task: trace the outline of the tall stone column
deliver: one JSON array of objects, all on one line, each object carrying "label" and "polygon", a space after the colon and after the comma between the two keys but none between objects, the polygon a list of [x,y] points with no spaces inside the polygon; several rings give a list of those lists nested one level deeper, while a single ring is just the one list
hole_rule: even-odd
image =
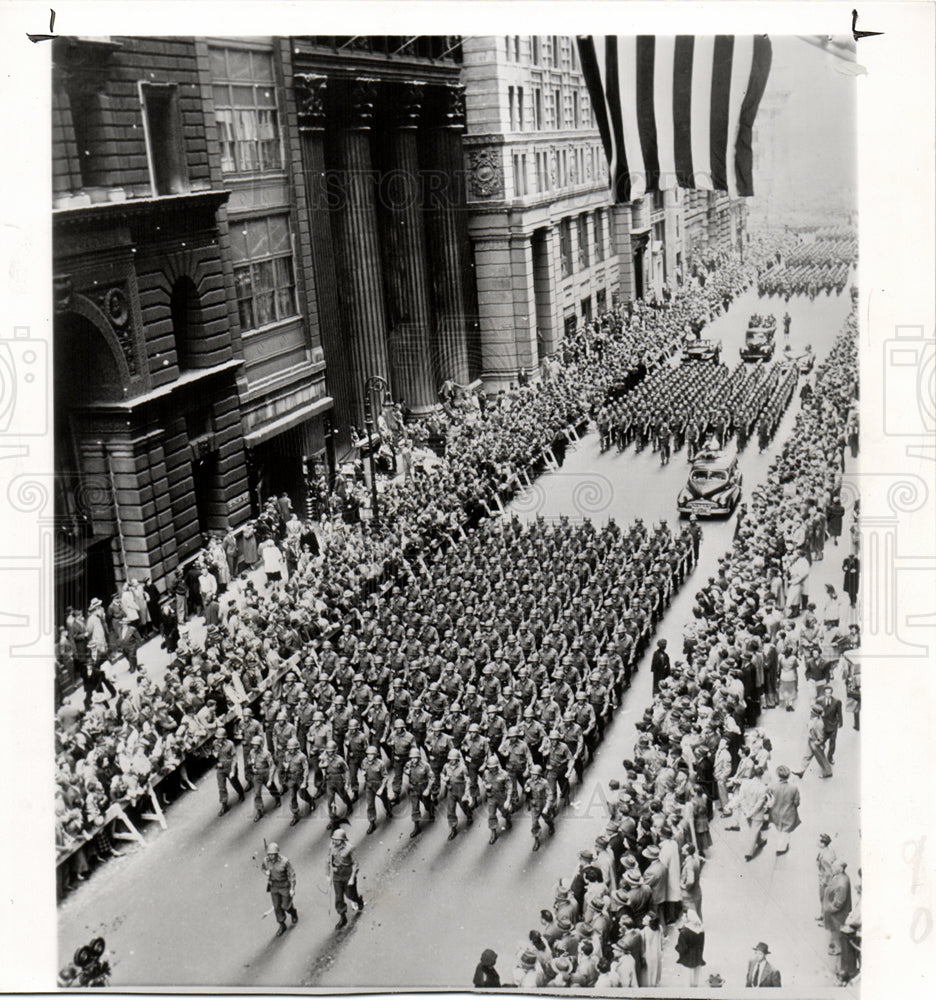
[{"label": "tall stone column", "polygon": [[377,88],[375,80],[360,77],[351,82],[348,98],[349,121],[338,131],[336,143],[340,205],[338,212],[338,270],[345,327],[351,343],[351,359],[350,374],[358,403],[355,416],[363,421],[363,383],[374,374],[390,381],[386,336],[387,327],[384,303],[384,288],[376,209],[377,177],[371,161],[370,142]]},{"label": "tall stone column", "polygon": [[384,274],[388,292],[388,344],[394,396],[405,401],[414,413],[426,413],[438,404],[432,348],[432,316],[427,271],[426,239],[418,156],[417,133],[425,89],[422,83],[406,82],[394,97],[395,116],[388,138],[388,171],[383,177],[381,204],[387,214],[384,232]]},{"label": "tall stone column", "polygon": [[327,366],[328,391],[334,400],[336,434],[343,451],[350,443],[349,425],[358,418],[354,403],[356,396],[350,378],[351,359],[346,357],[346,346],[343,339],[326,178],[326,168],[324,147],[327,118],[326,103],[328,80],[325,75],[298,73],[294,77],[294,83],[306,199],[312,247],[313,272],[318,320]]},{"label": "tall stone column", "polygon": [[466,269],[471,266],[467,229],[464,165],[461,135],[464,128],[464,89],[460,84],[438,88],[435,92],[432,111],[434,118],[426,132],[424,185],[432,294],[435,317],[437,376],[439,384],[449,378],[462,385],[469,381],[468,336],[466,325]]}]

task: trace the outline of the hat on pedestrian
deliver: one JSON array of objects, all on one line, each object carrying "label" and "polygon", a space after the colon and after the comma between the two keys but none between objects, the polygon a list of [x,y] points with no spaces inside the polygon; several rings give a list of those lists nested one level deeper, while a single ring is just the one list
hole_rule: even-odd
[{"label": "hat on pedestrian", "polygon": [[536,953],[528,949],[520,955],[520,964],[527,968],[533,968],[537,961],[537,957]]},{"label": "hat on pedestrian", "polygon": [[823,833],[819,835],[819,840],[822,844],[827,845],[831,842],[831,838],[827,833]]},{"label": "hat on pedestrian", "polygon": [[643,884],[643,878],[638,868],[630,868],[624,874],[624,879],[632,885],[637,886]]},{"label": "hat on pedestrian", "polygon": [[777,774],[779,778],[784,779],[789,778],[791,773],[790,769],[785,765],[780,765],[777,769]]},{"label": "hat on pedestrian", "polygon": [[592,862],[594,859],[594,855],[592,851],[586,849],[579,852],[578,857],[580,861],[588,862]]},{"label": "hat on pedestrian", "polygon": [[754,946],[754,950],[760,951],[765,955],[771,954],[769,948],[767,944],[763,942],[759,942]]},{"label": "hat on pedestrian", "polygon": [[643,857],[652,860],[659,858],[660,852],[658,847],[654,845],[648,845],[641,853]]},{"label": "hat on pedestrian", "polygon": [[570,958],[564,956],[560,956],[552,960],[551,964],[554,971],[558,973],[567,973],[572,971],[572,963]]},{"label": "hat on pedestrian", "polygon": [[603,835],[599,835],[596,839],[595,843],[597,847],[602,848],[607,847],[610,842],[608,838]]},{"label": "hat on pedestrian", "polygon": [[96,597],[91,600],[89,607],[89,611],[92,611],[103,606],[101,600]]}]

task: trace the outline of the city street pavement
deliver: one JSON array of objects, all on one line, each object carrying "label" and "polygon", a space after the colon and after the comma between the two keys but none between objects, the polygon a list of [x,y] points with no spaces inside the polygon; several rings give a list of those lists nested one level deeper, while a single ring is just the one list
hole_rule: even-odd
[{"label": "city street pavement", "polygon": [[[477,810],[475,826],[449,843],[443,817],[412,841],[404,809],[367,837],[363,803],[359,801],[348,830],[361,870],[360,889],[368,906],[339,933],[325,871],[328,836],[323,808],[292,828],[285,807],[254,825],[249,801],[219,820],[214,775],[209,773],[167,812],[169,830],[146,829],[149,845],[107,864],[60,906],[60,947],[66,955],[93,933],[103,933],[114,956],[113,986],[166,985],[468,987],[481,950],[494,947],[503,980],[508,981],[516,950],[538,923],[538,909],[551,906],[555,882],[572,874],[578,849],[590,846],[605,824],[604,790],[637,739],[634,726],[650,698],[650,666],[646,657],[584,780],[557,823],[557,831],[535,855],[526,814],[516,814],[513,830],[491,848],[483,810]],[[744,862],[738,833],[723,831],[723,820],[714,824],[715,845],[702,874],[707,973],[718,972],[726,979],[725,996],[737,994],[753,944],[766,940],[785,984],[815,994],[834,983],[824,932],[814,919],[819,911],[814,859],[818,833],[828,831],[854,879],[858,868],[858,740],[848,716],[841,734],[834,778],[823,782],[812,768],[802,781],[802,826],[793,834],[790,852],[778,859],[770,844],[750,863]],[[513,506],[521,517],[589,514],[597,523],[612,515],[624,526],[639,514],[647,523],[664,517],[676,525],[675,499],[688,471],[684,450],[662,469],[655,454],[600,454],[593,431],[570,450],[562,469],[545,476]],[[794,352],[810,341],[821,361],[848,312],[848,295],[786,304],[747,293],[712,325],[710,335],[723,340],[723,359],[733,368],[749,313],[790,310]],[[658,632],[678,655],[695,594],[730,545],[734,519],[706,524],[699,565],[675,598]],[[299,925],[278,940],[260,867],[264,838],[275,839],[298,872]],[[802,691],[795,712],[766,711],[761,719],[774,744],[772,767],[784,762],[798,769],[805,743],[806,697]],[[764,477],[772,454],[789,432],[799,402],[797,393],[769,452],[759,457],[755,443],[741,457],[746,494]],[[814,569],[813,594],[819,594],[827,577],[839,590],[850,512],[842,544]],[[665,953],[663,985],[677,990],[688,984],[688,972],[675,964],[671,941]],[[845,700],[841,678],[835,678],[836,694]]]}]

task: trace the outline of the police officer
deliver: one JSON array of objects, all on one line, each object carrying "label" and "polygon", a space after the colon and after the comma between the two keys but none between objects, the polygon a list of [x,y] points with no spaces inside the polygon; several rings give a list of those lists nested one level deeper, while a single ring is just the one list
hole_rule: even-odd
[{"label": "police officer", "polygon": [[246,759],[246,770],[248,780],[254,789],[255,822],[259,821],[264,814],[264,809],[262,793],[265,787],[273,797],[277,809],[281,804],[281,794],[273,779],[275,764],[271,755],[265,746],[263,737],[258,734],[252,737]]},{"label": "police officer", "polygon": [[435,818],[435,809],[431,794],[433,776],[430,767],[423,761],[419,749],[413,746],[410,750],[404,773],[407,779],[411,806],[411,815],[414,825],[409,838],[417,837],[421,829],[421,806],[425,806],[430,824]]},{"label": "police officer", "polygon": [[380,757],[378,746],[370,745],[367,749],[366,754],[362,767],[368,823],[367,834],[371,834],[376,828],[376,798],[381,797],[388,819],[393,816],[392,805],[386,792],[389,776],[386,767]]},{"label": "police officer", "polygon": [[347,762],[337,753],[337,746],[334,740],[329,740],[320,760],[320,765],[324,778],[325,792],[331,826],[335,826],[337,819],[337,812],[335,804],[335,795],[339,796],[344,801],[348,815],[354,806],[350,798],[349,773]]},{"label": "police officer", "polygon": [[293,867],[287,858],[280,856],[277,843],[271,843],[267,846],[265,859],[261,869],[268,877],[267,890],[271,896],[276,919],[279,925],[276,934],[277,938],[286,932],[286,914],[291,916],[293,926],[298,922],[298,914],[294,904],[294,897],[296,885],[296,876]]},{"label": "police officer", "polygon": [[499,834],[499,824],[498,813],[505,818],[505,829],[509,830],[513,827],[510,812],[507,807],[510,793],[510,779],[506,772],[501,768],[499,758],[492,753],[488,759],[484,775],[488,804],[488,824],[491,831],[489,844],[493,845],[497,841]]},{"label": "police officer", "polygon": [[237,775],[237,758],[235,745],[227,736],[225,729],[220,726],[216,729],[212,752],[216,760],[216,774],[218,786],[219,798],[221,806],[218,815],[222,816],[229,810],[227,784],[229,780],[237,794],[240,802],[244,801],[245,795],[243,787]]},{"label": "police officer", "polygon": [[467,800],[468,776],[467,769],[459,751],[453,747],[448,751],[448,759],[441,773],[439,796],[440,800],[447,796],[448,803],[447,817],[450,828],[448,839],[452,841],[457,835],[457,809],[460,808],[466,819],[467,825],[471,826],[473,822],[473,812]]},{"label": "police officer", "polygon": [[533,850],[537,851],[541,844],[539,835],[540,831],[540,818],[546,823],[551,834],[555,832],[551,811],[551,797],[549,783],[543,773],[543,768],[539,765],[533,765],[530,770],[530,777],[525,787],[526,796],[532,819],[531,831],[534,839]]},{"label": "police officer", "polygon": [[336,912],[340,915],[335,929],[342,929],[347,923],[347,907],[346,898],[355,905],[357,912],[363,910],[365,904],[358,891],[357,885],[358,867],[353,857],[351,845],[347,842],[347,835],[343,829],[337,829],[332,834],[327,865],[327,873],[332,882],[335,894]]},{"label": "police officer", "polygon": [[285,790],[290,796],[290,807],[292,815],[290,825],[295,825],[299,822],[300,814],[299,798],[301,797],[310,803],[310,813],[314,811],[315,805],[306,789],[308,778],[309,769],[307,757],[301,750],[298,738],[293,736],[287,742],[285,751],[280,766],[281,779]]}]

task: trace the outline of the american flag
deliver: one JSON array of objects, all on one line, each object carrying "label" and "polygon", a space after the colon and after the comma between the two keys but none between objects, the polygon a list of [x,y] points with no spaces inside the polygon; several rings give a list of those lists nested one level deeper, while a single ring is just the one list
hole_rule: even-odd
[{"label": "american flag", "polygon": [[772,51],[768,36],[683,36],[579,36],[578,43],[584,75],[609,164],[612,193],[617,202],[629,202],[648,192],[678,187],[725,191],[733,197],[752,195],[752,128],[769,73]]}]

